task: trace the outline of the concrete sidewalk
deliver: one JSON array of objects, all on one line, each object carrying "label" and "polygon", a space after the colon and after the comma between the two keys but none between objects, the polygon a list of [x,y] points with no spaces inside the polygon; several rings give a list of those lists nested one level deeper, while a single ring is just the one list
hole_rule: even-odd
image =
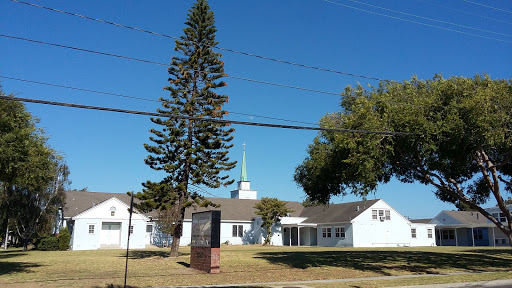
[{"label": "concrete sidewalk", "polygon": [[[283,288],[287,287],[300,288],[309,288],[308,284],[335,283],[350,282],[373,281],[399,279],[428,277],[439,277],[455,275],[474,274],[495,273],[493,272],[464,272],[460,273],[430,274],[420,274],[392,276],[369,277],[361,278],[332,279],[326,280],[289,281],[287,282],[271,282],[249,283],[215,285],[193,286],[152,287],[155,288],[218,288],[241,287],[245,287],[258,288],[262,287]],[[481,282],[450,283],[446,284],[421,285],[413,286],[396,286],[394,287],[409,288],[455,288],[459,287],[482,288],[512,288],[512,279],[507,279],[505,280],[497,280]],[[505,272],[503,271],[495,271],[498,272]]]}]

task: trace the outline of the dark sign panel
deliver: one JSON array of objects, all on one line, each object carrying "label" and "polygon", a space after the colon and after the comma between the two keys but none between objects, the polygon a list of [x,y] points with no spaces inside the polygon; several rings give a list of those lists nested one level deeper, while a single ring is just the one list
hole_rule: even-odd
[{"label": "dark sign panel", "polygon": [[192,227],[191,246],[195,247],[199,247],[220,248],[220,211],[205,211],[207,212],[192,213]]}]

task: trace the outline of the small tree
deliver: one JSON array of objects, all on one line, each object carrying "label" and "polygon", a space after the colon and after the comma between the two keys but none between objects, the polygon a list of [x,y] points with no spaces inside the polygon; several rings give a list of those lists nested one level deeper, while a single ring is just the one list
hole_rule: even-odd
[{"label": "small tree", "polygon": [[256,214],[262,217],[262,222],[261,227],[266,230],[267,234],[263,244],[265,245],[269,244],[272,236],[272,226],[275,224],[280,222],[281,218],[286,216],[294,211],[286,207],[286,202],[281,201],[276,198],[263,197],[253,208],[257,209]]},{"label": "small tree", "polygon": [[60,232],[58,236],[59,250],[61,251],[65,251],[69,249],[70,247],[70,242],[71,236],[67,227],[65,227],[61,229]]}]

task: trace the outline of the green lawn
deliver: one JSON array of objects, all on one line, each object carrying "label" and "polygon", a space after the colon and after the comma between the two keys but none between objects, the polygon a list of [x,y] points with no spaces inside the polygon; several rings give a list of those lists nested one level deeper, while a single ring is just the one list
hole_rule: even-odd
[{"label": "green lawn", "polygon": [[[506,273],[512,270],[512,249],[508,247],[502,248],[463,247],[393,248],[366,249],[350,248],[291,247],[233,246],[221,246],[221,274],[213,275],[202,273],[188,268],[190,247],[180,247],[181,256],[176,259],[167,258],[168,249],[133,250],[130,254],[127,284],[135,287],[158,286],[193,285],[295,281],[319,279],[334,279],[416,274],[437,274],[453,272],[466,272],[503,271],[500,273],[490,273],[443,277],[407,279],[388,281],[366,281],[363,287],[375,287],[432,283],[441,281],[474,281],[492,279],[512,278],[512,273]],[[124,282],[125,250],[65,251],[46,252],[40,251],[31,251],[25,252],[15,249],[5,251],[0,249],[0,287],[108,287],[111,283],[116,287]],[[307,284],[316,287],[354,287],[354,283],[332,284]]]}]

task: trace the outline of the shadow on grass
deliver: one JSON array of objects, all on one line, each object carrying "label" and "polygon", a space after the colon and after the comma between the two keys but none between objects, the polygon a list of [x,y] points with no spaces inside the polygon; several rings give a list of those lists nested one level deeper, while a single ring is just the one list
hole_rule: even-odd
[{"label": "shadow on grass", "polygon": [[[129,251],[129,259],[141,259],[157,257],[160,258],[169,258],[169,251],[151,251],[139,250],[135,250],[133,251]],[[179,253],[179,256],[185,256],[190,255],[190,253]],[[126,253],[122,255],[118,257],[122,258],[126,257]]]},{"label": "shadow on grass", "polygon": [[15,257],[27,255],[27,253],[23,253],[19,252],[17,253],[0,253],[0,259],[4,259],[13,258]]},{"label": "shadow on grass", "polygon": [[261,258],[266,260],[273,264],[284,265],[289,266],[294,268],[305,269],[312,267],[337,267],[375,272],[384,275],[393,275],[388,271],[392,270],[418,274],[439,274],[438,269],[450,270],[454,269],[472,272],[483,271],[487,271],[499,269],[512,269],[512,256],[509,254],[503,258],[492,256],[487,249],[480,252],[466,253],[453,253],[410,251],[405,250],[403,251],[329,251],[307,252],[262,252],[257,254],[256,258]]},{"label": "shadow on grass", "polygon": [[21,273],[19,272],[26,273],[31,272],[29,269],[31,268],[40,267],[41,265],[33,263],[21,262],[0,262],[0,275],[4,275],[14,273]]}]

